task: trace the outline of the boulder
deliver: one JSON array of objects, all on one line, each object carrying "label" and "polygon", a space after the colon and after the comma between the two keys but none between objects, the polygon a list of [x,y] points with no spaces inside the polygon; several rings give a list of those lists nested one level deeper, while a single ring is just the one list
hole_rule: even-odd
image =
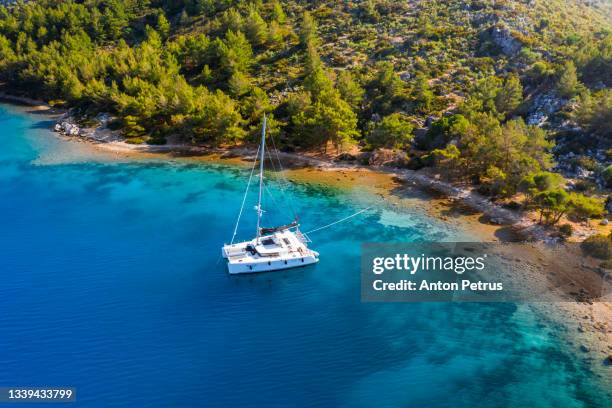
[{"label": "boulder", "polygon": [[522,47],[522,43],[514,37],[508,28],[499,26],[491,29],[490,35],[492,40],[501,50],[505,54],[509,56],[515,55],[520,51]]},{"label": "boulder", "polygon": [[389,149],[378,149],[371,153],[369,160],[370,165],[380,166],[384,165],[389,166],[394,166],[401,167],[405,166],[408,162],[407,156],[405,152],[397,151]]},{"label": "boulder", "polygon": [[77,125],[66,122],[64,122],[63,126],[66,135],[75,136],[79,134],[79,128]]},{"label": "boulder", "polygon": [[335,157],[334,161],[355,161],[357,158],[358,157],[354,155],[347,152],[344,152]]}]

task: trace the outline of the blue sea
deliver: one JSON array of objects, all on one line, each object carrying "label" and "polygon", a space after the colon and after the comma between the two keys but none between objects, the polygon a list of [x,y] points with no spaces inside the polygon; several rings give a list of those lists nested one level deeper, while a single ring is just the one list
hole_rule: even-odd
[{"label": "blue sea", "polygon": [[[341,190],[306,184],[293,184],[291,199],[305,230],[327,224],[373,204],[373,209],[342,224],[312,234],[312,247],[321,253],[319,265],[277,273],[229,277],[220,256],[220,246],[230,239],[250,169],[226,165],[147,160],[116,161],[91,152],[86,145],[59,140],[48,130],[52,123],[46,116],[26,112],[27,108],[0,105],[0,386],[69,386],[77,388],[77,402],[66,406],[109,407],[609,407],[611,403],[605,381],[561,334],[562,328],[550,326],[525,304],[385,304],[360,302],[360,242],[469,240],[470,232],[427,216],[426,211],[396,207],[359,188]],[[252,192],[238,236],[250,239],[255,231]],[[286,220],[269,201],[268,223]]]}]

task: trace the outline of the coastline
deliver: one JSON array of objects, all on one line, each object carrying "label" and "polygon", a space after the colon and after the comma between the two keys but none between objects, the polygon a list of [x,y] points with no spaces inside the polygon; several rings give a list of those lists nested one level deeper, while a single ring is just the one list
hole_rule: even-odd
[{"label": "coastline", "polygon": [[[455,208],[451,213],[458,214],[457,209],[462,207],[466,209],[465,213],[470,214],[474,211],[480,212],[482,223],[513,230],[513,234],[517,235],[526,240],[549,241],[555,240],[556,229],[539,224],[534,214],[508,209],[492,201],[469,186],[460,186],[440,179],[438,175],[423,169],[418,171],[383,165],[364,165],[336,160],[335,156],[306,152],[294,153],[278,152],[278,156],[287,166],[290,178],[307,182],[318,182],[323,181],[327,184],[342,186],[350,184],[360,184],[357,175],[376,175],[377,185],[383,190],[378,192],[388,198],[395,195],[401,197],[407,188],[413,187],[436,196],[442,196],[441,204],[436,208],[446,212],[446,207]],[[240,165],[244,165],[254,157],[256,149],[244,146],[232,147],[208,147],[174,143],[163,145],[129,144],[122,140],[118,133],[102,127],[93,128],[82,128],[78,136],[61,135],[69,139],[82,141],[89,144],[99,151],[110,153],[117,157],[130,158],[177,159],[199,162],[216,162]],[[571,223],[575,231],[574,237],[570,241],[580,240],[597,233],[609,234],[612,230],[612,225],[602,226],[595,222],[589,225]],[[427,208],[433,216],[444,219],[448,217],[434,208]],[[340,173],[340,177],[331,176],[325,172]],[[371,186],[371,180],[367,180],[366,186]]]},{"label": "coastline", "polygon": [[[425,206],[428,213],[443,220],[456,222],[474,230],[485,240],[510,241],[515,234],[523,238],[529,236],[538,241],[545,241],[549,236],[549,231],[528,218],[491,202],[471,189],[458,187],[437,179],[432,175],[410,170],[381,166],[376,167],[334,162],[330,158],[310,154],[278,153],[283,162],[289,162],[287,178],[300,182],[321,184],[335,187],[360,186],[373,189],[376,194],[395,204]],[[612,331],[612,302],[583,302],[573,301],[548,304],[533,304],[526,307],[538,309],[538,315],[550,322],[550,327],[559,328],[561,334],[566,333],[566,342],[576,350],[576,355],[588,358],[600,366],[612,353],[610,338]],[[80,142],[116,158],[132,159],[183,160],[205,163],[219,163],[246,166],[255,153],[254,149],[244,148],[209,149],[201,147],[173,144],[161,146],[132,145],[116,139],[105,140],[92,137],[59,135],[61,139]],[[87,128],[85,134],[100,136],[99,129]],[[50,110],[46,105],[34,105],[36,111]],[[108,136],[108,130],[102,130],[104,136]],[[63,112],[47,111],[54,115]],[[581,351],[584,346],[589,352]]]}]

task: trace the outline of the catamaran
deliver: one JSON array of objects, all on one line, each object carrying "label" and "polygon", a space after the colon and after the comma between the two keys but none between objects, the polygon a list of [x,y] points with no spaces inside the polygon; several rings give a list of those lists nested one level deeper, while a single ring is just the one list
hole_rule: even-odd
[{"label": "catamaran", "polygon": [[287,224],[275,227],[262,227],[261,222],[264,211],[262,207],[262,197],[264,189],[264,167],[266,143],[266,118],[264,115],[261,138],[261,142],[256,155],[259,156],[259,184],[258,203],[255,207],[257,215],[257,225],[255,238],[245,242],[234,243],[238,228],[256,163],[257,157],[254,162],[234,231],[231,242],[222,246],[222,256],[227,259],[228,270],[230,274],[240,274],[273,271],[299,267],[317,263],[319,259],[319,253],[308,248],[307,244],[311,242],[307,235],[299,230],[300,225],[297,218],[293,221]]}]

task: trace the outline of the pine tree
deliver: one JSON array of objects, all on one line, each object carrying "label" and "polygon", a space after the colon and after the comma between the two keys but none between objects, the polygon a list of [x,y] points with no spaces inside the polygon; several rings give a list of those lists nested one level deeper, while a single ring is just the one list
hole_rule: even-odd
[{"label": "pine tree", "polygon": [[272,14],[274,21],[281,25],[285,24],[286,20],[286,15],[279,1],[274,1],[273,6]]},{"label": "pine tree", "polygon": [[561,70],[557,84],[557,89],[560,95],[565,98],[571,98],[577,94],[579,90],[579,82],[577,76],[576,67],[572,61],[567,61],[563,66]]},{"label": "pine tree", "polygon": [[417,110],[421,113],[426,114],[430,112],[434,101],[435,97],[429,86],[428,80],[425,75],[419,73],[416,78],[416,80],[412,94],[414,99]]},{"label": "pine tree", "polygon": [[522,94],[523,90],[519,77],[515,74],[511,74],[506,79],[502,87],[497,94],[495,101],[496,110],[501,114],[506,115],[515,111],[522,102],[523,98]]},{"label": "pine tree", "polygon": [[219,48],[221,68],[225,71],[227,77],[231,77],[234,73],[239,72],[247,73],[251,67],[253,55],[253,52],[250,44],[243,33],[239,31],[235,33],[232,31],[228,31],[225,40],[218,45]]},{"label": "pine tree", "polygon": [[344,70],[338,75],[337,82],[337,87],[343,99],[349,103],[353,110],[360,110],[364,95],[364,91],[362,87],[354,80],[349,70]]},{"label": "pine tree", "polygon": [[255,8],[251,8],[245,22],[244,26],[246,34],[249,39],[252,45],[256,47],[263,45],[266,41],[268,37],[268,28],[266,24],[260,15]]},{"label": "pine tree", "polygon": [[300,32],[300,43],[303,48],[307,48],[311,46],[315,47],[319,45],[319,40],[317,34],[317,26],[315,21],[311,15],[308,11],[304,11],[302,21]]},{"label": "pine tree", "polygon": [[378,123],[374,125],[367,138],[368,142],[374,147],[384,147],[400,149],[408,145],[414,139],[413,130],[413,126],[405,115],[398,113],[394,113],[385,117]]},{"label": "pine tree", "polygon": [[160,12],[158,15],[157,24],[157,29],[163,39],[165,40],[168,38],[170,31],[170,25],[167,19],[163,13],[164,12]]}]

